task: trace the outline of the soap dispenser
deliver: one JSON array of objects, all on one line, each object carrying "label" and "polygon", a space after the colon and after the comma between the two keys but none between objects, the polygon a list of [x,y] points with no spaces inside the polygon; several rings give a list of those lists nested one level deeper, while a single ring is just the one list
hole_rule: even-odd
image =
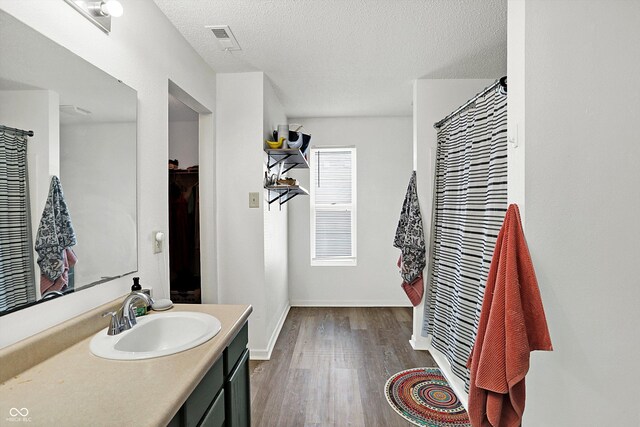
[{"label": "soap dispenser", "polygon": [[[134,312],[135,310],[136,317],[144,315],[149,311],[145,302],[141,299],[137,299],[133,304]],[[131,287],[131,292],[143,292],[142,287],[139,282],[139,277],[133,277],[133,284]]]}]

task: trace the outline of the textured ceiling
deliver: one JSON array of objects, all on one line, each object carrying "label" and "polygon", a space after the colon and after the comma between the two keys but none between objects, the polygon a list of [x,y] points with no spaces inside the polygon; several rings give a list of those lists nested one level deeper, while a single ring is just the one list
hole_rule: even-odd
[{"label": "textured ceiling", "polygon": [[[506,73],[506,22],[507,0],[188,0],[154,0],[177,29],[216,72],[263,71],[270,78],[288,117],[411,115],[412,81],[418,78],[498,78]],[[213,34],[204,26],[229,24],[243,51],[228,53],[222,52]]]}]

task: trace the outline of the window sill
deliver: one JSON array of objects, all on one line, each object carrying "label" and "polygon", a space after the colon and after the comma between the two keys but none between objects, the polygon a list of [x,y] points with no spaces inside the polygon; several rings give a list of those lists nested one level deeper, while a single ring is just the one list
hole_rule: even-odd
[{"label": "window sill", "polygon": [[345,267],[352,266],[357,266],[357,259],[353,258],[347,259],[312,259],[310,264],[312,267],[317,266],[338,267],[347,266]]}]

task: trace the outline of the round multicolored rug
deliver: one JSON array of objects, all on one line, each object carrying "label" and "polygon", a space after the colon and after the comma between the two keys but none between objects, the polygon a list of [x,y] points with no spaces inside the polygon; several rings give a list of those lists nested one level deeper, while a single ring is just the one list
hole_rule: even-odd
[{"label": "round multicolored rug", "polygon": [[438,368],[415,368],[400,372],[394,375],[386,382],[385,389],[386,398],[393,409],[404,418],[415,425],[431,427],[470,427],[471,425],[466,411],[461,403]]}]

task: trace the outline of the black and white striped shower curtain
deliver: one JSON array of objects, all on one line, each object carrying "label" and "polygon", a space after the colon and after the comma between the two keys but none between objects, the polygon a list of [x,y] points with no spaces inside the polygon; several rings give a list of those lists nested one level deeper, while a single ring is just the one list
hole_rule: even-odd
[{"label": "black and white striped shower curtain", "polygon": [[34,280],[32,270],[32,255],[29,213],[28,182],[26,150],[27,140],[25,136],[20,136],[5,132],[0,132],[0,311],[8,310],[36,300]]},{"label": "black and white striped shower curtain", "polygon": [[492,90],[475,101],[475,106],[455,116],[438,130],[433,218],[428,282],[426,288],[423,336],[432,336],[432,346],[444,354],[452,366],[452,370],[468,387],[469,373],[465,366],[475,339],[485,286],[497,236],[507,208],[507,178],[506,97],[497,90]]}]

